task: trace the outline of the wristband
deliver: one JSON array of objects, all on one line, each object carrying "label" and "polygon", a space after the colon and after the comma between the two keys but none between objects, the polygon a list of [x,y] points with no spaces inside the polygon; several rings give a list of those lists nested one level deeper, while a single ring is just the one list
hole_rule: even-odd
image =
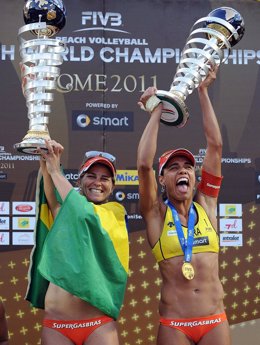
[{"label": "wristband", "polygon": [[219,177],[211,174],[202,169],[202,175],[201,180],[198,185],[198,187],[197,187],[199,191],[208,196],[217,198],[219,193],[221,184],[222,182],[223,176]]},{"label": "wristband", "polygon": [[144,110],[149,112],[153,112],[153,111],[162,101],[155,95],[154,95],[150,97],[147,101],[144,107],[143,108]]}]

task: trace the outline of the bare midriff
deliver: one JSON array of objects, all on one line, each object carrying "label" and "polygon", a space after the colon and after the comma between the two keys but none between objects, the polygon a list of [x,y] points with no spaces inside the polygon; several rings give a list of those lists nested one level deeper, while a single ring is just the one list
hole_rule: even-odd
[{"label": "bare midriff", "polygon": [[83,300],[73,295],[61,288],[51,283],[50,282],[48,289],[45,299],[45,317],[49,319],[72,320],[80,320],[98,317],[104,315],[101,311]]},{"label": "bare midriff", "polygon": [[160,315],[165,318],[190,318],[206,316],[222,313],[224,310],[223,302],[224,294],[222,285],[219,279],[218,264],[218,253],[198,253],[192,255],[192,264],[195,272],[195,276],[192,280],[188,280],[183,276],[182,271],[183,257],[176,257],[162,261],[159,263],[161,275],[163,280],[159,310]]}]

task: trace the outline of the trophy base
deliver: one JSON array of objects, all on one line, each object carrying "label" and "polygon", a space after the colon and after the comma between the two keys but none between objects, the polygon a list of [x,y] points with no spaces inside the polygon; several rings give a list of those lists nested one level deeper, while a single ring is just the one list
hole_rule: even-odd
[{"label": "trophy base", "polygon": [[39,149],[43,150],[47,152],[48,150],[46,147],[45,140],[49,140],[50,139],[49,132],[47,128],[44,128],[40,130],[33,129],[29,129],[27,133],[23,139],[21,143],[14,144],[14,148],[19,152],[32,155],[41,155],[36,151]]},{"label": "trophy base", "polygon": [[163,106],[161,118],[161,122],[169,126],[175,126],[179,128],[183,127],[186,123],[189,117],[188,109],[183,100],[175,94],[171,92],[169,92],[162,90],[157,90],[156,95],[162,102]]},{"label": "trophy base", "polygon": [[36,155],[41,155],[37,152],[40,147],[41,150],[48,151],[45,144],[45,141],[46,140],[37,138],[38,139],[33,138],[31,139],[24,140],[20,143],[16,143],[14,146],[14,147],[17,151],[25,154]]}]

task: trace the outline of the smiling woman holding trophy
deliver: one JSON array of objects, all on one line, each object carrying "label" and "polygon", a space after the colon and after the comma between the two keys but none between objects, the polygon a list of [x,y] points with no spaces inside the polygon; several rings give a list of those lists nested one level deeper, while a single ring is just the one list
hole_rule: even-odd
[{"label": "smiling woman holding trophy", "polygon": [[[116,321],[122,306],[127,280],[129,253],[128,234],[126,224],[126,212],[123,206],[115,202],[108,202],[114,188],[116,176],[115,157],[106,152],[88,151],[79,170],[78,191],[76,191],[61,171],[61,157],[64,147],[49,137],[45,114],[50,109],[43,103],[52,99],[46,90],[55,87],[55,77],[58,73],[55,66],[60,60],[56,44],[43,36],[28,44],[33,47],[38,46],[40,50],[31,54],[27,50],[23,57],[23,65],[29,61],[34,65],[25,67],[23,91],[27,100],[30,123],[28,132],[22,143],[17,145],[17,149],[26,153],[37,154],[41,156],[36,195],[37,211],[34,248],[31,253],[31,262],[28,274],[28,286],[26,298],[34,307],[44,309],[44,316],[41,340],[42,345],[79,345],[88,344],[119,345]],[[57,31],[54,18],[60,18],[59,13],[65,15],[65,9],[61,0],[41,1],[27,1],[24,9],[25,17],[37,21],[37,16],[47,24],[42,35]],[[40,20],[40,24],[28,24],[31,30],[40,30],[37,26],[44,27]],[[25,42],[22,46],[22,52],[25,48]]]},{"label": "smiling woman holding trophy", "polygon": [[[213,52],[219,50],[220,38],[228,44],[227,34],[232,43],[233,37],[241,38],[235,29],[240,29],[243,34],[243,19],[236,11],[228,8],[214,10],[206,20],[208,27],[200,31],[208,35],[209,44],[204,36],[199,42],[207,45],[204,50],[189,46],[196,42],[190,39],[179,70],[170,92],[160,91],[153,87],[148,88],[140,98],[139,105],[151,114],[139,144],[137,158],[137,164],[139,179],[140,209],[146,225],[148,240],[159,266],[162,279],[161,295],[159,305],[160,323],[156,345],[231,345],[229,327],[223,301],[224,293],[220,279],[218,258],[219,250],[218,226],[216,214],[217,202],[222,180],[221,168],[222,150],[222,137],[216,116],[208,94],[208,88],[215,79],[221,58]],[[161,155],[159,159],[159,184],[162,190],[162,196],[158,195],[158,187],[153,167],[157,146],[160,123],[182,127],[187,122],[187,110],[184,102],[185,96],[192,92],[196,85],[202,114],[203,129],[207,144],[206,152],[202,166],[202,178],[196,189],[195,175],[196,161],[192,153],[184,148],[173,148]],[[183,68],[185,62],[188,67]]]}]

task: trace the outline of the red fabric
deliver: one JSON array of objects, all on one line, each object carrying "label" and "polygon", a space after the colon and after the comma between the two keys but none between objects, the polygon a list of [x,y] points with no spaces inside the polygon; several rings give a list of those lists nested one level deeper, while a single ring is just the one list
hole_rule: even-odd
[{"label": "red fabric", "polygon": [[102,316],[97,318],[84,320],[70,320],[68,321],[43,319],[43,326],[53,329],[61,333],[66,337],[70,339],[75,345],[83,345],[84,341],[86,341],[90,334],[97,328],[109,322],[111,322],[114,320],[111,318],[106,316]]},{"label": "red fabric", "polygon": [[196,163],[195,160],[195,158],[192,153],[188,150],[183,148],[179,148],[177,149],[168,151],[161,155],[161,156],[159,159],[159,176],[162,176],[163,174],[163,170],[166,165],[170,159],[176,156],[181,156],[185,157],[191,162],[194,167]]},{"label": "red fabric", "polygon": [[196,343],[198,343],[202,337],[212,329],[227,320],[225,312],[223,313],[207,317],[202,317],[186,319],[170,319],[160,318],[160,324],[168,327],[176,329],[184,333],[188,337],[192,339]]},{"label": "red fabric", "polygon": [[200,183],[198,185],[198,190],[202,192],[204,194],[211,197],[218,197],[219,192],[223,177],[221,176],[222,177],[215,176],[209,173],[202,169],[202,175]]},{"label": "red fabric", "polygon": [[110,169],[111,172],[113,177],[115,178],[116,174],[116,170],[112,162],[110,162],[107,158],[99,156],[95,157],[93,157],[87,160],[84,164],[80,169],[79,172],[79,177],[88,170],[93,165],[98,163],[102,164],[106,166]]}]

